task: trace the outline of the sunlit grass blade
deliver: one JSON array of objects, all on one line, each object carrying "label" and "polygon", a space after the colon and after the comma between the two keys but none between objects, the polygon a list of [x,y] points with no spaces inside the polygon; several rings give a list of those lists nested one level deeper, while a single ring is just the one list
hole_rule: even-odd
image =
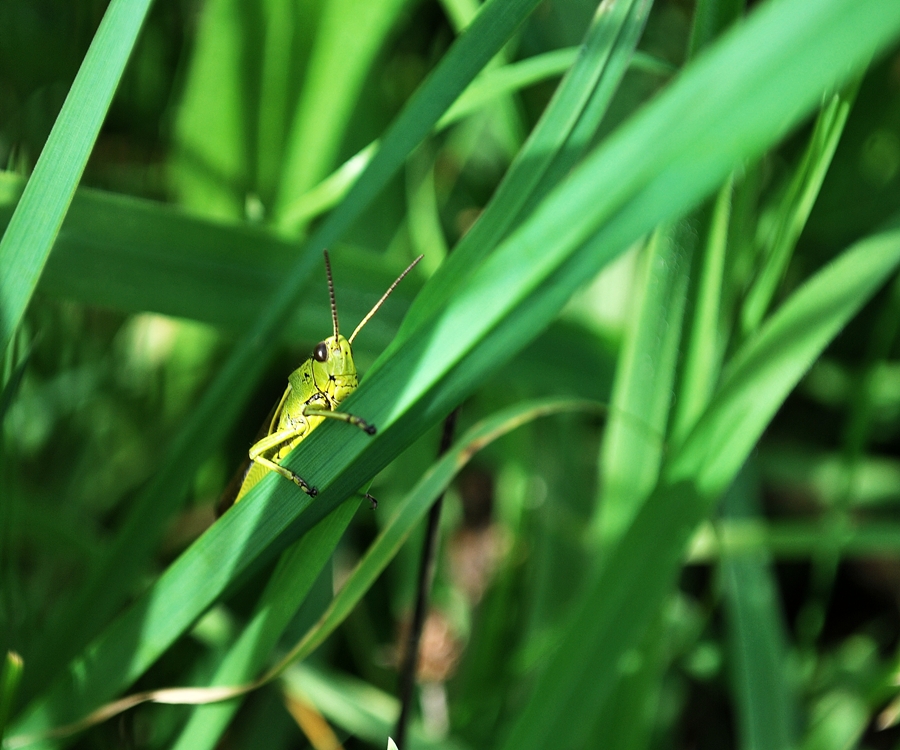
[{"label": "sunlit grass blade", "polygon": [[17,692],[24,665],[22,659],[17,653],[10,651],[6,653],[2,669],[0,669],[0,744],[4,738],[7,722],[17,698]]},{"label": "sunlit grass blade", "polygon": [[60,228],[150,5],[149,0],[113,0],[105,14],[39,158],[0,245],[0,352],[5,350],[27,307]]},{"label": "sunlit grass blade", "polygon": [[657,231],[644,250],[636,283],[638,291],[631,324],[626,332],[619,357],[611,404],[611,415],[603,441],[600,466],[601,497],[596,506],[592,532],[600,544],[614,544],[630,523],[640,505],[656,484],[664,453],[664,443],[677,364],[688,282],[695,242],[686,226],[677,226]]}]

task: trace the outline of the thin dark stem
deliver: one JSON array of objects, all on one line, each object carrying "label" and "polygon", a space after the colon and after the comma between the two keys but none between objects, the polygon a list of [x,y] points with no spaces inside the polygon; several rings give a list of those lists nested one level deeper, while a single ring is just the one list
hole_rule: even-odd
[{"label": "thin dark stem", "polygon": [[[409,718],[412,708],[415,680],[418,665],[419,647],[429,601],[429,597],[434,575],[440,519],[444,493],[436,498],[429,512],[425,537],[423,543],[417,582],[416,600],[413,618],[402,654],[398,691],[401,704],[401,710],[393,738],[399,750],[404,750]],[[458,408],[445,418],[438,456],[444,455],[449,449],[453,439],[458,412]]]}]

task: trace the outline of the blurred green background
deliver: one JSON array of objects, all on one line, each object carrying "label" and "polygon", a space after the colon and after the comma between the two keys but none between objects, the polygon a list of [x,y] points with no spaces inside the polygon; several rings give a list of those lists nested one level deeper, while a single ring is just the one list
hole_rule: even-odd
[{"label": "blurred green background", "polygon": [[[22,682],[2,688],[9,747],[200,748],[385,747],[397,716],[397,664],[412,608],[427,491],[414,489],[435,461],[443,415],[461,405],[457,437],[493,414],[523,424],[470,459],[447,490],[410,747],[793,748],[900,748],[900,344],[900,288],[888,259],[855,288],[846,269],[865,265],[846,248],[877,235],[895,244],[900,185],[900,21],[887,10],[879,31],[841,21],[854,7],[839,0],[769,3],[703,0],[591,1],[492,2],[524,17],[504,38],[462,33],[482,9],[476,0],[172,0],[151,6],[58,235],[4,359],[0,493],[0,650],[22,655]],[[255,547],[253,508],[217,523],[250,548],[202,535],[215,521],[214,506],[288,377],[331,327],[320,243],[331,222],[344,221],[328,241],[343,332],[347,334],[415,254],[426,256],[353,345],[364,380],[419,294],[402,339],[376,367],[386,435],[369,444],[340,424],[303,454],[314,467],[352,441],[349,476],[321,506],[271,482],[279,527]],[[104,0],[3,0],[0,16],[0,221],[6,228],[108,5]],[[440,339],[442,309],[478,312],[478,280],[488,307],[516,282],[515,269],[551,259],[557,245],[534,244],[538,230],[577,249],[529,286],[461,365],[451,363],[416,405],[388,409],[410,391],[392,375],[390,355]],[[286,654],[318,621],[350,574],[360,576],[360,599],[316,650],[274,681],[218,709],[144,704],[64,738],[21,739],[70,722],[120,695],[165,687],[245,684]],[[766,68],[767,28],[737,20],[745,14],[785,21],[771,50],[787,50],[808,68],[846,39],[829,86]],[[682,119],[665,121],[618,173],[601,174],[601,159],[651,122],[653,101],[682,106]],[[239,390],[225,388],[206,430],[197,405],[254,339],[258,350]],[[402,165],[352,211],[354,181],[404,137]],[[686,84],[695,69],[737,94],[729,116],[760,125],[742,132]],[[466,35],[488,61],[451,85],[437,75]],[[558,209],[567,199],[611,206],[576,242]],[[422,89],[421,107],[440,121],[419,138],[388,129]],[[374,513],[351,496],[330,531],[315,523],[383,465],[370,490],[380,501]],[[287,278],[296,278],[295,300],[266,330],[260,322]],[[201,602],[193,580],[176,561],[222,572]],[[643,174],[656,205],[612,201]],[[420,503],[391,549],[369,546],[399,528],[407,501]],[[229,673],[219,671],[241,643],[254,654]],[[780,396],[753,379],[774,361]],[[264,639],[252,628],[277,609],[280,624]],[[801,336],[830,324],[834,325],[807,354]],[[746,39],[759,58],[724,57]],[[16,284],[21,272],[3,254],[0,273]],[[719,449],[735,465],[709,479]],[[743,412],[724,408],[736,392],[751,405]],[[111,677],[100,664],[140,664]],[[840,256],[850,265],[826,278],[828,263]],[[869,17],[891,3],[867,0]],[[759,425],[741,421],[758,407]]]}]

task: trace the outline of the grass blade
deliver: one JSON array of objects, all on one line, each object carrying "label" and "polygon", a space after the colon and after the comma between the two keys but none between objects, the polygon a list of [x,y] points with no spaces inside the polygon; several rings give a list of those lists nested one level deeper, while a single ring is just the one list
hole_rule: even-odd
[{"label": "grass blade", "polygon": [[[236,642],[222,661],[209,684],[223,686],[249,683],[264,666],[294,614],[302,603],[319,573],[328,561],[360,504],[347,501],[315,527],[282,556],[247,625]],[[215,747],[227,725],[240,706],[240,699],[197,707],[173,746],[174,750],[202,750]]]},{"label": "grass blade", "polygon": [[60,228],[150,5],[150,0],[113,0],[105,14],[34,169],[27,186],[0,244],[0,351],[4,351],[23,316]]},{"label": "grass blade", "polygon": [[587,719],[575,722],[572,717],[590,717],[592,708],[607,700],[618,678],[616,670],[601,665],[618,665],[624,653],[638,643],[673,585],[690,535],[737,473],[765,426],[812,361],[900,263],[900,232],[894,232],[861,241],[797,291],[737,356],[727,378],[685,443],[671,459],[658,486],[623,537],[587,586],[576,611],[558,637],[559,647],[537,678],[530,703],[504,744],[505,748],[543,748],[550,742],[577,747],[591,727]]},{"label": "grass blade", "polygon": [[[721,561],[730,634],[730,650],[733,661],[733,680],[740,730],[740,746],[746,750],[789,750],[796,746],[795,730],[797,719],[784,630],[773,572],[765,549],[727,554]],[[754,515],[756,485],[751,474],[747,469],[735,480],[724,501],[725,517],[729,519],[747,518]]]}]

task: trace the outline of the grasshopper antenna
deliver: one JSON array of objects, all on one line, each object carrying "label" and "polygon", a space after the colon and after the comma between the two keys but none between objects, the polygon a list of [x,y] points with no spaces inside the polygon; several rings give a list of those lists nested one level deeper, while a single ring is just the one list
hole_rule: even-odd
[{"label": "grasshopper antenna", "polygon": [[[391,285],[378,302],[374,306],[358,325],[349,338],[347,343],[352,343],[355,337],[364,326],[380,308],[396,287],[424,256],[420,254],[400,275]],[[335,312],[335,326],[337,320]]]},{"label": "grasshopper antenna", "polygon": [[327,250],[323,250],[325,262],[331,309],[333,321],[334,336],[336,339],[339,334],[339,326],[334,287],[332,273],[329,256]]}]

